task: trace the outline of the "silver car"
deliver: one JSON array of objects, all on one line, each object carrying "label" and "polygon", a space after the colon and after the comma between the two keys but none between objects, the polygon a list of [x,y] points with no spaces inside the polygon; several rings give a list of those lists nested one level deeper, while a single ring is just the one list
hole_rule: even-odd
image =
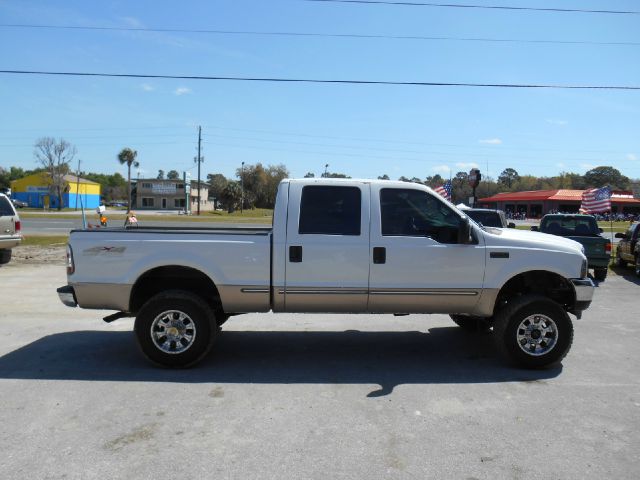
[{"label": "silver car", "polygon": [[21,226],[19,217],[10,199],[3,194],[0,194],[0,264],[4,264],[9,262],[11,258],[11,249],[20,244],[22,240],[22,236],[20,232]]}]

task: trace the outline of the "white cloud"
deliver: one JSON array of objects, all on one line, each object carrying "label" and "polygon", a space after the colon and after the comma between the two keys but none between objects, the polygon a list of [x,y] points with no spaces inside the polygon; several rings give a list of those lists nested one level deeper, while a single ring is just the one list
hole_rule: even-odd
[{"label": "white cloud", "polygon": [[462,162],[458,163],[455,163],[456,167],[465,169],[467,168],[471,169],[472,168],[479,168],[479,166],[477,163],[471,162],[466,163]]},{"label": "white cloud", "polygon": [[190,89],[186,87],[179,87],[175,90],[174,94],[179,96],[183,95],[192,93],[191,89]]},{"label": "white cloud", "polygon": [[563,126],[567,125],[569,123],[567,120],[557,119],[545,119],[546,122],[552,125]]},{"label": "white cloud", "polygon": [[448,173],[451,171],[449,166],[447,165],[436,165],[438,166],[435,166],[431,169],[435,172],[442,173]]},{"label": "white cloud", "polygon": [[557,162],[556,167],[560,168],[564,168],[567,166],[563,163],[558,163]]},{"label": "white cloud", "polygon": [[144,24],[134,17],[122,17],[122,19],[128,27],[135,28],[143,28]]},{"label": "white cloud", "polygon": [[637,155],[633,154],[634,153],[630,153],[626,155],[626,158],[631,161],[635,161],[639,159],[638,158]]},{"label": "white cloud", "polygon": [[141,87],[144,91],[149,92],[155,90],[155,89],[153,86],[146,83],[145,83],[141,85]]},{"label": "white cloud", "polygon": [[498,138],[492,138],[490,139],[483,139],[479,140],[479,143],[483,144],[498,145],[502,144],[502,140]]}]

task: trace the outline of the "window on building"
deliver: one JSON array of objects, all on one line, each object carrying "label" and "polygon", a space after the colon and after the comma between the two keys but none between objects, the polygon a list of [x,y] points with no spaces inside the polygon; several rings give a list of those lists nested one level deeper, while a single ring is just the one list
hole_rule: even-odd
[{"label": "window on building", "polygon": [[183,198],[181,199],[174,199],[174,207],[179,208],[184,208],[185,206],[185,199]]},{"label": "window on building", "polygon": [[356,187],[307,186],[303,188],[300,210],[299,234],[353,235],[358,236],[361,231],[361,190]]},{"label": "window on building", "polygon": [[150,189],[152,188],[152,184],[150,183],[142,183],[142,188],[146,189]]},{"label": "window on building", "polygon": [[441,243],[457,243],[457,238],[461,217],[445,204],[426,192],[412,189],[382,189],[380,194],[382,231],[382,236],[408,236],[429,237]]},{"label": "window on building", "polygon": [[142,207],[154,207],[155,205],[154,198],[150,198],[144,197],[142,199]]},{"label": "window on building", "polygon": [[176,187],[178,189],[184,189],[184,184],[177,184]]}]

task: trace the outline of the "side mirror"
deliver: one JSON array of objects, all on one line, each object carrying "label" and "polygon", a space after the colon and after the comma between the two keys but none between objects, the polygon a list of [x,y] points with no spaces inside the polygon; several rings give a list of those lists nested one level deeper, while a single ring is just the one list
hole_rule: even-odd
[{"label": "side mirror", "polygon": [[465,217],[465,218],[461,219],[458,231],[458,244],[466,244],[470,243],[471,226],[470,225],[469,219]]},{"label": "side mirror", "polygon": [[515,230],[516,226],[514,222],[509,222],[507,227],[510,228],[514,228]]},{"label": "side mirror", "polygon": [[537,226],[531,226],[531,231],[535,231],[537,232],[539,231],[539,227]]},{"label": "side mirror", "polygon": [[603,233],[603,229],[602,228],[598,228],[599,233]]},{"label": "side mirror", "polygon": [[619,232],[615,234],[615,238],[625,239],[626,237],[625,233]]}]

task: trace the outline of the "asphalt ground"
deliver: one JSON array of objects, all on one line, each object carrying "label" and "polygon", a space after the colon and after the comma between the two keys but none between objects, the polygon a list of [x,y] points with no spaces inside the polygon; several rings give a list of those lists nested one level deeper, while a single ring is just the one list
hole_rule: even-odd
[{"label": "asphalt ground", "polygon": [[239,479],[637,479],[640,473],[640,366],[638,311],[639,282],[629,270],[618,270],[598,286],[593,305],[575,325],[574,347],[559,369],[527,371],[506,367],[495,355],[491,335],[466,334],[443,315],[247,315],[230,319],[214,352],[198,368],[174,371],[150,367],[138,352],[131,331],[131,318],[105,324],[100,319],[106,312],[67,308],[60,303],[54,289],[66,283],[63,266],[9,264],[0,268],[0,452],[1,479],[197,479],[206,478]]}]

